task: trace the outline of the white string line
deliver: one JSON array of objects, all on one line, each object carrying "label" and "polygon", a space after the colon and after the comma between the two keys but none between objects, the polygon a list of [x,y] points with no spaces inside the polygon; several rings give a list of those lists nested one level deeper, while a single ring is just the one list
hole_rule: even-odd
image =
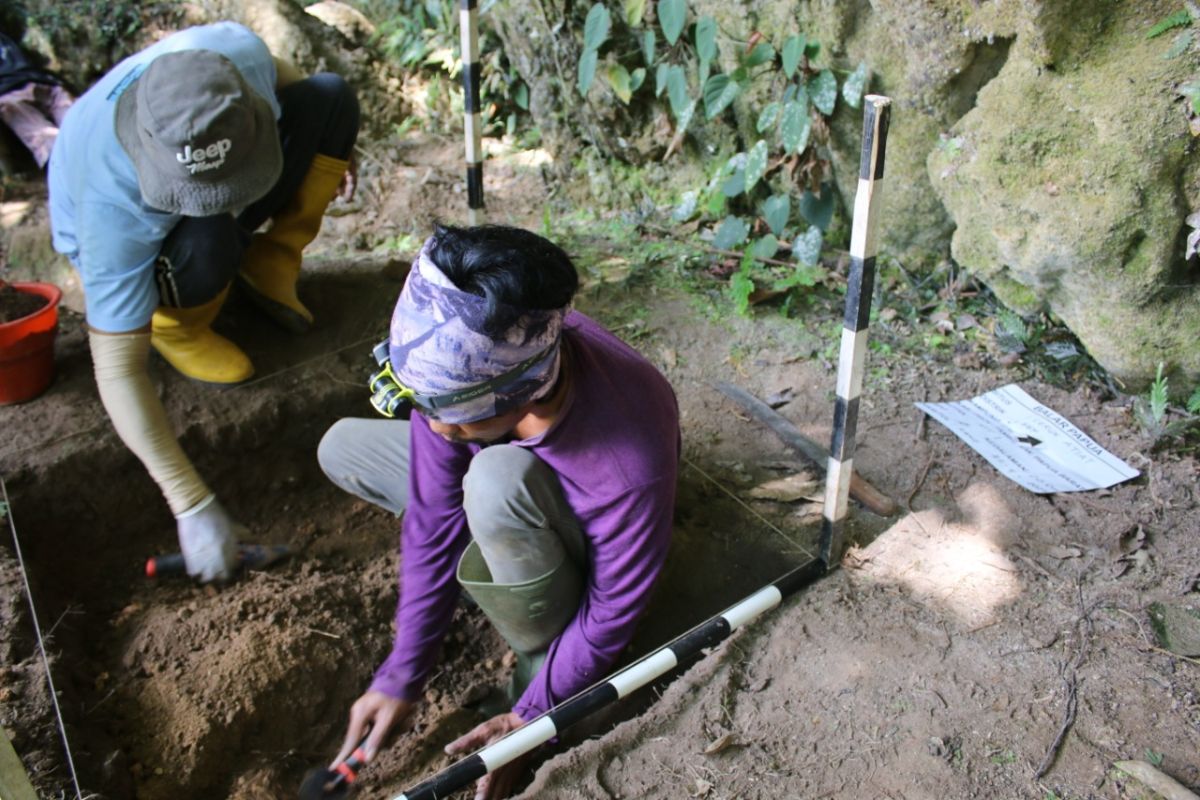
[{"label": "white string line", "polygon": [[744,508],[782,538],[790,543],[811,559],[817,557],[806,548],[731,491],[716,479],[684,455],[680,458],[688,466],[695,470],[719,489]]},{"label": "white string line", "polygon": [[0,476],[0,489],[3,493],[4,505],[12,536],[19,567],[42,660],[59,730],[61,735],[68,765],[77,800],[81,800],[82,795],[62,714],[52,676],[44,639],[42,634],[17,532],[13,511],[3,476]]}]

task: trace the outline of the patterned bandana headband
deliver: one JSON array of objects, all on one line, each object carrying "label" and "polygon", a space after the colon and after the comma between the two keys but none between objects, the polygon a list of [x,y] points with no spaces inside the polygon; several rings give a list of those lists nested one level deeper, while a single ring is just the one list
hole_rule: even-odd
[{"label": "patterned bandana headband", "polygon": [[[501,415],[550,394],[561,367],[559,344],[566,309],[526,311],[513,326],[496,339],[483,332],[487,306],[485,298],[459,290],[429,258],[433,237],[426,241],[412,267],[393,314],[390,327],[389,359],[400,384],[423,396],[459,395],[463,397],[433,411],[418,406],[418,411],[447,424],[469,423]],[[510,372],[515,374],[496,385],[488,385]],[[527,362],[529,368],[513,372]]]}]

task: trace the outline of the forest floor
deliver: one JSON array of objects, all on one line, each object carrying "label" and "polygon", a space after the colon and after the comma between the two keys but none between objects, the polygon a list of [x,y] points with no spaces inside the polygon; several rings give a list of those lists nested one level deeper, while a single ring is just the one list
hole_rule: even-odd
[{"label": "forest floor", "polygon": [[[1152,795],[1111,765],[1121,759],[1146,760],[1195,790],[1200,782],[1200,662],[1164,651],[1153,634],[1150,604],[1200,605],[1200,517],[1195,456],[1154,446],[1127,398],[1082,367],[1065,376],[1033,350],[1007,349],[976,288],[949,269],[920,280],[899,270],[884,273],[858,427],[857,471],[900,504],[901,513],[886,520],[852,505],[849,535],[855,544],[842,566],[697,661],[567,734],[541,761],[524,798],[960,797],[1137,798]],[[300,291],[320,320],[315,331],[295,339],[272,328],[240,297],[231,298],[217,327],[245,347],[259,371],[249,383],[224,391],[189,383],[154,358],[151,373],[185,447],[228,508],[263,542],[293,545],[295,558],[220,589],[141,576],[145,558],[174,548],[173,521],[153,484],[116,438],[97,399],[81,316],[63,312],[56,381],[44,396],[0,411],[0,463],[81,784],[87,797],[187,800],[294,797],[304,772],[335,754],[349,707],[389,649],[395,600],[396,520],[328,484],[314,458],[319,437],[338,417],[371,415],[364,383],[412,254],[435,220],[464,220],[460,144],[415,135],[364,148],[358,197],[336,207],[310,252]],[[817,442],[830,437],[844,258],[832,254],[829,282],[785,309],[770,299],[739,317],[724,287],[730,266],[685,230],[657,227],[643,214],[589,212],[543,183],[540,153],[495,149],[487,169],[488,221],[528,226],[562,242],[577,259],[586,286],[576,304],[640,350],[672,380],[681,405],[684,454],[673,547],[654,601],[625,660],[636,659],[811,557],[819,528],[820,502],[755,499],[752,488],[804,470],[797,457],[712,387],[728,380],[764,398]],[[949,431],[921,417],[913,402],[969,398],[1011,382],[1057,411],[1142,474],[1107,491],[1038,496],[1002,476]],[[476,609],[460,608],[414,725],[364,772],[359,797],[392,797],[449,763],[440,748],[482,719],[473,704],[506,678],[512,657]],[[74,796],[13,548],[7,536],[0,552],[0,719],[43,797]],[[24,225],[46,224],[35,208]]]}]

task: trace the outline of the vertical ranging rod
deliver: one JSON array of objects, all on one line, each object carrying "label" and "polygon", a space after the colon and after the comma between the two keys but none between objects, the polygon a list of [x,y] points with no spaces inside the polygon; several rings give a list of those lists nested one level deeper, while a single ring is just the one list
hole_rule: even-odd
[{"label": "vertical ranging rod", "polygon": [[819,554],[827,566],[836,565],[841,559],[843,544],[843,523],[847,513],[849,491],[853,468],[856,428],[866,351],[870,311],[874,286],[879,190],[884,171],[884,156],[890,116],[890,98],[877,95],[866,95],[860,172],[854,207],[850,250],[851,264],[846,295],[846,306],[839,361],[832,438],[827,474],[822,530]]},{"label": "vertical ranging rod", "polygon": [[720,614],[704,622],[609,678],[594,685],[477,752],[451,765],[433,777],[397,796],[394,800],[437,800],[445,798],[548,741],[572,725],[667,673],[679,664],[726,639],[733,631],[751,622],[824,574],[824,563],[814,558],[762,588]]},{"label": "vertical ranging rod", "polygon": [[466,178],[468,201],[468,218],[470,226],[479,224],[479,212],[484,208],[483,189],[483,157],[481,139],[481,111],[480,90],[481,68],[479,57],[478,16],[477,0],[461,0],[460,19],[462,71],[464,95],[464,132],[466,156]]}]

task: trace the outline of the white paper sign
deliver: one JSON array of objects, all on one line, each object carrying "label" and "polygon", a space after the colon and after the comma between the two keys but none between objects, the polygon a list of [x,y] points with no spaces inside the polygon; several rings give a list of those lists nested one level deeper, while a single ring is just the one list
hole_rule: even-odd
[{"label": "white paper sign", "polygon": [[1138,476],[1139,472],[1108,452],[1058,413],[1041,404],[1015,385],[1009,385],[965,401],[938,403],[915,403],[917,407],[948,428],[1006,476],[1032,492],[1043,494],[1105,488]]}]

